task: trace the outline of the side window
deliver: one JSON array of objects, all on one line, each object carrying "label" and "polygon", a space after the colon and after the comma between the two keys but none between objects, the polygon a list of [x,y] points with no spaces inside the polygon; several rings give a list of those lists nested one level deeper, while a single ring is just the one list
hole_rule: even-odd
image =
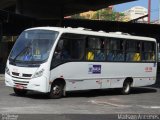
[{"label": "side window", "polygon": [[60,39],[56,47],[53,57],[53,59],[64,60],[68,60],[71,58],[70,54],[71,56],[70,45],[71,45],[69,40],[67,39]]},{"label": "side window", "polygon": [[99,37],[100,38],[96,37],[91,37],[93,36],[89,37],[88,38],[86,41],[86,60],[91,61],[104,61],[105,60],[104,47],[104,40],[103,39]]},{"label": "side window", "polygon": [[82,60],[84,57],[84,40],[80,39],[76,39],[78,40],[72,40],[71,43],[71,49],[70,47],[71,55],[71,59],[80,60]]},{"label": "side window", "polygon": [[82,35],[75,34],[66,33],[62,35],[55,49],[55,50],[52,60],[52,66],[57,66],[55,65],[61,64],[67,61],[73,61],[82,60],[84,57],[84,45],[85,37],[86,36]]},{"label": "side window", "polygon": [[155,43],[153,42],[143,42],[142,47],[142,56],[143,54],[142,59],[144,61],[155,61],[155,50],[156,52],[155,47]]},{"label": "side window", "polygon": [[80,39],[76,38],[77,39],[71,38],[61,38],[59,41],[55,50],[54,56],[56,59],[67,60],[81,60],[83,58],[84,54],[84,39]]},{"label": "side window", "polygon": [[141,61],[141,42],[139,41],[128,40],[126,43],[126,61]]},{"label": "side window", "polygon": [[106,53],[106,57],[107,61],[124,61],[124,40],[115,38],[106,38],[105,43]]}]

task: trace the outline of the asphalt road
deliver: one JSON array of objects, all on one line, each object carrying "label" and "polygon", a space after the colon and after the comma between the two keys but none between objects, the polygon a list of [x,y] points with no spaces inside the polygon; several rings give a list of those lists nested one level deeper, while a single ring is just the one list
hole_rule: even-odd
[{"label": "asphalt road", "polygon": [[[29,114],[32,114],[32,119],[37,119],[33,117],[38,117],[39,120],[43,119],[44,116],[49,119],[50,118],[59,118],[62,120],[71,120],[75,118],[80,120],[85,118],[94,120],[95,119],[105,119],[107,113],[107,117],[112,118],[117,118],[117,115],[122,114],[159,114],[160,116],[160,89],[159,85],[154,86],[150,87],[146,87],[136,88],[132,89],[131,94],[129,95],[121,95],[119,91],[120,90],[115,89],[103,90],[79,91],[75,92],[69,92],[66,97],[59,99],[48,99],[48,98],[45,94],[34,92],[30,92],[24,97],[20,97],[15,95],[12,89],[12,88],[5,87],[4,82],[5,81],[0,81],[0,109],[1,119],[5,116],[9,114],[13,115],[22,114],[18,117],[21,118],[26,118],[26,120],[31,119]],[[113,115],[108,115],[110,114],[115,114]],[[26,115],[21,115],[24,114]]]}]

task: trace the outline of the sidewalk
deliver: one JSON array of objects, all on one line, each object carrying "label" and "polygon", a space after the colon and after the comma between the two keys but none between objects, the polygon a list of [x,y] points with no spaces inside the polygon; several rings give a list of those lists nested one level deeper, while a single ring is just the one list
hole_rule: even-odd
[{"label": "sidewalk", "polygon": [[0,81],[4,81],[4,74],[0,74]]}]

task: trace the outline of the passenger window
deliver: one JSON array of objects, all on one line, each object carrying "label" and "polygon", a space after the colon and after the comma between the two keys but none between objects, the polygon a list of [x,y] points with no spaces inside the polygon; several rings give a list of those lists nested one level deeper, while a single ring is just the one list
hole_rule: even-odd
[{"label": "passenger window", "polygon": [[79,60],[83,58],[83,54],[84,52],[83,48],[84,40],[79,40],[65,39],[61,39],[58,44],[56,48],[55,53],[57,59],[68,60],[70,59],[75,60]]},{"label": "passenger window", "polygon": [[143,59],[142,57],[143,61],[155,61],[155,43],[153,42],[143,42],[142,49]]},{"label": "passenger window", "polygon": [[60,39],[55,50],[54,55],[54,59],[56,59],[67,60],[71,58],[70,55],[69,47],[70,47],[69,41],[65,39]]},{"label": "passenger window", "polygon": [[52,64],[55,64],[51,66],[53,66],[60,64],[67,61],[71,61],[72,59],[72,61],[81,60],[84,58],[84,44],[85,36],[76,34],[72,34],[66,33],[67,34],[63,34],[58,43],[55,49],[55,50],[52,60]]},{"label": "passenger window", "polygon": [[104,47],[104,40],[100,38],[96,37],[88,37],[88,39],[86,41],[86,60],[93,61],[104,61],[105,60]]},{"label": "passenger window", "polygon": [[124,61],[124,40],[115,38],[113,38],[107,39],[107,37],[105,43],[106,49],[107,53],[106,51],[106,57],[107,61]]},{"label": "passenger window", "polygon": [[136,41],[130,40],[126,42],[126,61],[141,61],[141,42],[140,41]]}]

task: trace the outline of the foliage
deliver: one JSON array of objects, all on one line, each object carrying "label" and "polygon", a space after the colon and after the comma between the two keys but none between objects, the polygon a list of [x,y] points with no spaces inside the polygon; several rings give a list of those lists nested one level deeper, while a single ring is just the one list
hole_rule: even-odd
[{"label": "foliage", "polygon": [[81,14],[74,14],[76,15],[72,15],[71,18],[76,19],[85,19],[85,17],[80,15]]},{"label": "foliage", "polygon": [[[99,11],[86,12],[82,14],[78,14],[71,16],[71,18],[82,19],[88,19],[97,20],[101,20],[116,21],[123,21],[124,17],[124,14],[123,13],[115,12],[113,9],[109,8],[104,8],[106,9],[97,10]],[[90,14],[92,15],[87,15]]]}]

